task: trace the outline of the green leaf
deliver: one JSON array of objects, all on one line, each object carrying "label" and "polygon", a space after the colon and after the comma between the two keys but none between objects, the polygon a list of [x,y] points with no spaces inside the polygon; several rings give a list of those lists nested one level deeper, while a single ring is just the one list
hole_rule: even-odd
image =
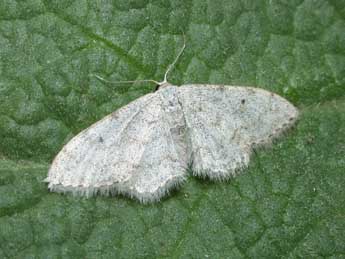
[{"label": "green leaf", "polygon": [[[345,90],[345,2],[337,0],[284,0],[264,1],[252,0],[232,1],[226,0],[160,1],[154,0],[120,1],[52,1],[38,0],[24,1],[0,0],[0,258],[207,258],[276,257],[297,258],[324,257],[339,258],[345,255],[345,210],[343,204],[345,197]],[[171,83],[207,83],[235,85],[254,85],[276,92],[293,102],[301,111],[301,117],[296,127],[275,143],[270,149],[257,151],[243,174],[228,182],[216,183],[192,178],[179,190],[158,204],[143,205],[123,197],[98,197],[87,199],[49,193],[43,180],[47,173],[51,160],[70,138],[105,115],[154,89],[152,85],[140,84],[115,86],[102,83],[90,75],[97,74],[110,80],[162,79],[165,70],[182,45],[182,30],[187,37],[187,48],[170,77]]]}]

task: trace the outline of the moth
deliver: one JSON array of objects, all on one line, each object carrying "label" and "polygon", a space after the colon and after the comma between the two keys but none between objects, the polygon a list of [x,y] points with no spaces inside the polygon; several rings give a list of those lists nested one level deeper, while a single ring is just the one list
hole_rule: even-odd
[{"label": "moth", "polygon": [[122,194],[138,200],[143,203],[157,202],[172,189],[182,184],[188,176],[187,168],[191,167],[193,175],[214,180],[225,180],[234,176],[248,166],[253,149],[260,146],[269,144],[294,124],[298,117],[298,110],[288,101],[276,94],[259,88],[235,86],[196,84],[187,84],[178,87],[167,82],[167,75],[183,51],[185,44],[175,60],[169,67],[162,82],[153,81],[158,84],[158,90],[141,97],[105,117],[81,132],[69,141],[56,156],[50,168],[46,180],[49,190],[64,193],[68,192],[84,196]]}]

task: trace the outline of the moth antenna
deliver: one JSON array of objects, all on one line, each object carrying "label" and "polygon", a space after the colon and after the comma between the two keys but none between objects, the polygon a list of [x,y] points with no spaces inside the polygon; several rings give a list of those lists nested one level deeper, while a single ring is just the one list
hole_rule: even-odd
[{"label": "moth antenna", "polygon": [[160,83],[156,81],[151,79],[145,80],[138,80],[122,81],[110,81],[105,79],[100,76],[95,74],[90,74],[95,77],[101,81],[105,82],[106,83],[114,84],[129,83],[134,83],[147,82],[151,82],[156,84],[159,85]]},{"label": "moth antenna", "polygon": [[183,40],[183,45],[175,59],[172,63],[168,65],[168,67],[164,75],[164,80],[161,82],[159,82],[155,80],[150,79],[140,80],[120,81],[111,81],[107,80],[100,76],[95,74],[91,74],[91,76],[93,76],[97,78],[97,79],[106,83],[114,84],[129,83],[133,83],[148,82],[155,83],[158,87],[163,84],[166,83],[167,83],[167,77],[168,75],[174,67],[177,62],[182,54],[186,46],[186,42],[185,35],[182,30]]},{"label": "moth antenna", "polygon": [[185,35],[182,30],[183,40],[183,45],[175,59],[168,67],[165,73],[163,82],[160,83],[166,83],[167,81],[167,77],[169,73],[174,67],[176,63],[182,54],[186,46],[186,42]]}]

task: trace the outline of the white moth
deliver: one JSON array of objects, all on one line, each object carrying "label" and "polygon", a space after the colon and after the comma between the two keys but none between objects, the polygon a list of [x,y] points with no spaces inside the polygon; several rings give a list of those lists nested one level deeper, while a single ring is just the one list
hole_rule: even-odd
[{"label": "white moth", "polygon": [[224,180],[236,175],[238,171],[248,165],[253,148],[271,143],[272,140],[294,124],[298,116],[298,111],[292,104],[278,95],[259,88],[217,85],[183,85],[179,87],[169,84],[165,78],[183,51],[183,47],[176,59],[169,67],[162,82],[156,82],[159,86],[158,90],[139,98],[95,123],[70,140],[62,149],[54,160],[45,181],[49,183],[49,190],[57,192],[70,192],[88,197],[97,194],[123,194],[145,203],[158,201],[172,189],[185,181],[188,173],[186,169],[190,166],[194,175],[209,178],[213,180]]}]

